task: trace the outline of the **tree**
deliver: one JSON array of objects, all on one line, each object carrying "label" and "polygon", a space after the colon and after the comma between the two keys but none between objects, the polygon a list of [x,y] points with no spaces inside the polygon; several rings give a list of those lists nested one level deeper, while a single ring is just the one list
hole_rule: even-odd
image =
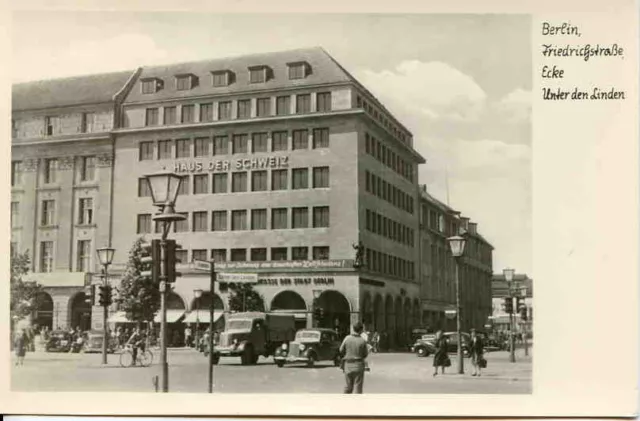
[{"label": "tree", "polygon": [[257,311],[261,312],[264,311],[264,301],[261,295],[253,289],[253,285],[249,283],[230,283],[228,287],[229,291],[229,307],[231,312]]},{"label": "tree", "polygon": [[10,313],[12,321],[17,321],[25,318],[36,310],[37,306],[36,299],[38,294],[42,291],[42,287],[35,282],[25,282],[21,278],[29,272],[30,262],[29,252],[19,253],[12,250],[10,257],[10,267],[11,271],[10,278]]},{"label": "tree", "polygon": [[141,276],[141,272],[145,269],[141,261],[143,238],[138,238],[134,243],[129,253],[129,258],[118,292],[118,297],[116,301],[119,305],[121,310],[126,312],[126,316],[129,320],[137,322],[151,322],[160,307],[160,296],[159,285],[154,284],[151,278]]}]

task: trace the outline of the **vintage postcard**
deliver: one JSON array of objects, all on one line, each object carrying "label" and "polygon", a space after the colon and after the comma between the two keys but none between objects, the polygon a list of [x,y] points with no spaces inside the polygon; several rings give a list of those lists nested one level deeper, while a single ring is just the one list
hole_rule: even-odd
[{"label": "vintage postcard", "polygon": [[635,1],[617,0],[615,8],[586,10],[575,3],[513,6],[504,1],[445,10],[401,2],[395,11],[372,3],[357,11],[330,3],[318,10],[295,6],[272,9],[203,6],[172,12],[156,4],[139,9],[16,7],[6,11],[8,43],[6,150],[8,207],[4,267],[10,275],[4,304],[6,344],[0,408],[9,413],[296,415],[633,415],[637,368],[638,19]]}]

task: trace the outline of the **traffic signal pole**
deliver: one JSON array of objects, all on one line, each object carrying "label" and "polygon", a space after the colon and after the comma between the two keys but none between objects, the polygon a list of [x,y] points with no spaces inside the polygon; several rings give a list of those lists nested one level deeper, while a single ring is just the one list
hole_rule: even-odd
[{"label": "traffic signal pole", "polygon": [[213,379],[214,343],[213,339],[214,333],[214,300],[213,298],[215,295],[214,289],[216,276],[215,269],[215,262],[212,260],[210,268],[210,292],[212,297],[209,310],[210,315],[208,343],[209,347],[209,362],[208,385],[208,392],[213,394]]},{"label": "traffic signal pole", "polygon": [[168,234],[168,224],[164,222],[165,226],[163,230],[163,234],[160,243],[160,267],[159,273],[161,301],[161,325],[160,329],[161,345],[161,353],[160,357],[161,361],[161,389],[163,393],[167,393],[169,389],[167,353],[166,315],[166,306],[167,284],[166,267],[165,263],[167,258],[166,254],[166,238]]},{"label": "traffic signal pole", "polygon": [[[107,346],[109,337],[108,326],[108,303],[106,300],[103,304],[103,333],[102,356],[102,364],[105,365],[108,363],[107,358],[107,354],[108,348]],[[108,290],[108,279],[107,264],[104,267],[104,273],[103,286],[105,293],[105,299],[107,298]]]}]

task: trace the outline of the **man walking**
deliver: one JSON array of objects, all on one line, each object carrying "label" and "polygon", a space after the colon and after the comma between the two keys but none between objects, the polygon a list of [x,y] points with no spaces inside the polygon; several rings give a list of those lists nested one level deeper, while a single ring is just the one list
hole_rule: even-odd
[{"label": "man walking", "polygon": [[343,362],[342,367],[345,374],[345,379],[346,383],[344,391],[345,394],[357,393],[362,394],[364,375],[366,365],[365,360],[368,355],[367,344],[365,340],[360,336],[363,330],[363,324],[359,322],[353,326],[353,333],[345,338],[340,347],[340,352],[343,357]]}]

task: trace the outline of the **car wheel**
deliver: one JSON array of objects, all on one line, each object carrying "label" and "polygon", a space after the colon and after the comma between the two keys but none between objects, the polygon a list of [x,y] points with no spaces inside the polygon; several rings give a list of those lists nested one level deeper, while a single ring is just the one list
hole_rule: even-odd
[{"label": "car wheel", "polygon": [[282,368],[284,366],[284,362],[282,361],[276,361],[276,365],[280,368]]},{"label": "car wheel", "polygon": [[241,357],[242,366],[243,365],[248,365],[252,363],[254,358],[253,353],[253,349],[251,346],[247,346],[244,351]]},{"label": "car wheel", "polygon": [[308,367],[313,368],[317,359],[316,355],[312,353],[313,354],[310,354],[308,358],[307,365]]},{"label": "car wheel", "polygon": [[419,357],[423,357],[427,356],[426,349],[422,348],[418,348],[416,351],[417,356]]}]

